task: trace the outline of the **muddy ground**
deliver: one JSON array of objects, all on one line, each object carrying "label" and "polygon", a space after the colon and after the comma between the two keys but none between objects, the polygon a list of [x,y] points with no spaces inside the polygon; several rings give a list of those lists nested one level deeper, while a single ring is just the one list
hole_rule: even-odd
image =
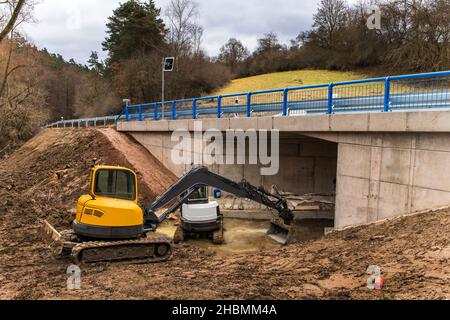
[{"label": "muddy ground", "polygon": [[[132,145],[133,151],[123,150],[124,140],[129,138],[110,131],[93,130],[54,130],[44,131],[7,159],[0,162],[0,298],[7,299],[262,299],[450,299],[450,210],[446,210],[398,219],[380,224],[338,232],[323,238],[285,247],[267,246],[257,252],[222,254],[192,242],[176,246],[173,260],[163,264],[133,265],[92,265],[82,267],[82,291],[70,291],[66,289],[66,270],[71,261],[56,261],[46,246],[42,244],[38,235],[37,218],[47,218],[60,229],[70,227],[76,200],[86,189],[88,171],[92,164],[92,158],[97,157],[101,163],[128,166],[140,171],[142,199],[151,200],[175,179],[158,161],[137,145]],[[381,267],[385,285],[382,291],[371,291],[366,288],[367,269],[371,264]]]}]

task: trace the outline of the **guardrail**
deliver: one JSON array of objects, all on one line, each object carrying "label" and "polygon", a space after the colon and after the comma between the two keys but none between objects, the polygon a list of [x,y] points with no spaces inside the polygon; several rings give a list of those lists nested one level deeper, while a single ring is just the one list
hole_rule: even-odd
[{"label": "guardrail", "polygon": [[450,108],[450,71],[416,74],[378,78],[305,86],[204,97],[179,100],[132,105],[127,107],[117,116],[112,116],[60,121],[46,126],[46,128],[65,127],[84,127],[113,124],[122,121],[129,121],[162,120],[163,116],[162,108],[164,104],[164,119],[176,120],[186,118],[198,119],[204,117],[221,117],[241,115],[248,117],[261,115],[295,116],[313,114],[328,114],[358,112],[387,112],[411,110],[426,110]]},{"label": "guardrail", "polygon": [[[176,120],[183,118],[197,119],[203,117],[214,117],[221,118],[227,115],[243,114],[247,117],[251,117],[255,114],[267,115],[274,112],[280,116],[318,114],[331,114],[347,112],[387,112],[403,110],[419,110],[443,108],[450,108],[450,71],[438,72],[368,79],[316,85],[232,94],[179,100],[164,102],[166,119]],[[125,108],[115,121],[127,121],[162,120],[162,102],[144,104],[132,105]]]},{"label": "guardrail", "polygon": [[106,116],[104,117],[89,118],[79,119],[67,120],[63,120],[44,126],[44,128],[75,128],[88,127],[95,126],[93,127],[111,125],[116,123],[118,119],[118,116]]}]

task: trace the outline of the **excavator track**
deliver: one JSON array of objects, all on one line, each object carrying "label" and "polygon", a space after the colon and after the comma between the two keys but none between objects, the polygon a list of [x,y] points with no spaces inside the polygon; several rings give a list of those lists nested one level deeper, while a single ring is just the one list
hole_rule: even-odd
[{"label": "excavator track", "polygon": [[185,241],[185,235],[184,231],[181,226],[178,226],[174,235],[174,243],[177,244],[181,243],[181,242]]},{"label": "excavator track", "polygon": [[106,242],[96,241],[77,244],[73,249],[71,255],[74,260],[77,264],[104,263],[127,263],[131,264],[154,263],[164,262],[170,259],[172,255],[172,244],[165,235],[153,234],[144,239],[124,241],[114,241]]},{"label": "excavator track", "polygon": [[223,217],[222,220],[221,225],[219,230],[218,230],[213,233],[213,239],[212,239],[214,244],[216,245],[220,245],[224,244],[224,234]]}]

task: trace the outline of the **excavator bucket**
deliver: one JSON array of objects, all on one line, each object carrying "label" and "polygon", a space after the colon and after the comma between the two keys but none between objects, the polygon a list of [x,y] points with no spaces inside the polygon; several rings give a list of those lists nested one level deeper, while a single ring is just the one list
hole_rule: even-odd
[{"label": "excavator bucket", "polygon": [[41,220],[40,222],[41,226],[41,231],[42,237],[46,243],[51,243],[55,241],[60,241],[62,237],[60,233],[49,223],[45,220]]},{"label": "excavator bucket", "polygon": [[62,236],[49,222],[45,220],[41,220],[40,223],[41,235],[44,242],[53,248],[54,254],[58,256],[62,254],[63,246]]},{"label": "excavator bucket", "polygon": [[284,224],[281,220],[272,220],[271,223],[269,230],[267,232],[267,236],[273,240],[283,245],[287,245],[292,243],[294,242],[293,231],[293,226],[288,225]]}]

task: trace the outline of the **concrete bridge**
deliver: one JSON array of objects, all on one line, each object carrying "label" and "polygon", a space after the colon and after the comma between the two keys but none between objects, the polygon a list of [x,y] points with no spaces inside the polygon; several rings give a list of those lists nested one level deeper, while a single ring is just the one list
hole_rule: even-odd
[{"label": "concrete bridge", "polygon": [[245,179],[257,185],[263,185],[269,188],[274,184],[278,185],[281,189],[298,194],[336,192],[335,228],[341,228],[369,223],[397,216],[450,205],[450,120],[450,111],[429,111],[427,112],[407,112],[325,115],[286,117],[271,117],[166,121],[120,122],[117,129],[130,134],[171,170],[180,176],[188,168],[171,163],[171,153],[176,143],[171,141],[171,135],[174,130],[185,128],[193,131],[196,123],[201,122],[203,130],[214,129],[225,131],[229,129],[256,129],[279,130],[281,134],[280,159],[280,172],[275,176],[260,176],[259,166],[237,165],[214,165],[209,169],[236,180]]},{"label": "concrete bridge", "polygon": [[274,90],[128,106],[116,119],[117,130],[128,133],[144,146],[168,168],[179,176],[191,166],[173,164],[171,157],[172,151],[177,143],[171,140],[172,133],[180,128],[192,131],[201,123],[202,130],[216,129],[222,132],[239,129],[276,130],[280,131],[280,170],[276,176],[260,176],[261,165],[213,165],[208,167],[213,171],[238,181],[244,179],[256,185],[262,185],[268,188],[275,184],[282,190],[296,194],[319,193],[336,193],[335,227],[339,229],[374,222],[385,219],[450,205],[450,105],[450,71],[435,73],[361,80],[340,83]]}]

